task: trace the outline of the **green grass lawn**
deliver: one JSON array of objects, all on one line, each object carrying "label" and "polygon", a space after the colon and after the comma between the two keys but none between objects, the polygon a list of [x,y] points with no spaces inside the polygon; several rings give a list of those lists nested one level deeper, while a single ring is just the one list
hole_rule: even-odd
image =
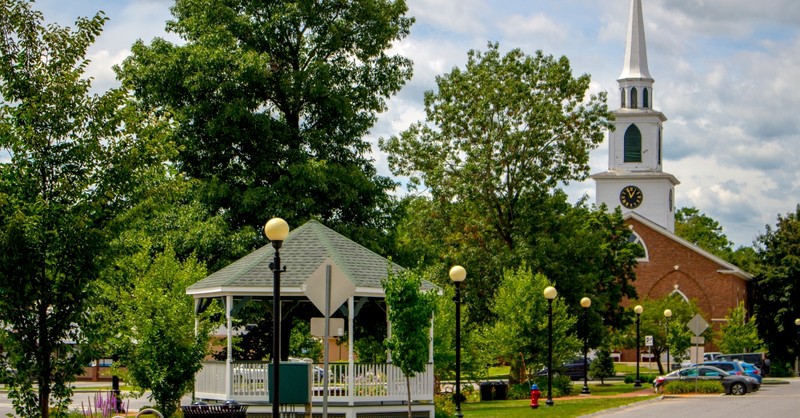
[{"label": "green grass lawn", "polygon": [[576,417],[653,398],[654,396],[639,397],[599,398],[587,397],[583,399],[554,399],[554,406],[550,407],[545,405],[544,398],[539,401],[540,407],[535,410],[530,409],[530,400],[493,401],[489,402],[467,403],[462,405],[462,410],[465,416],[487,418],[491,417],[504,418],[529,418],[535,415],[551,417]]}]

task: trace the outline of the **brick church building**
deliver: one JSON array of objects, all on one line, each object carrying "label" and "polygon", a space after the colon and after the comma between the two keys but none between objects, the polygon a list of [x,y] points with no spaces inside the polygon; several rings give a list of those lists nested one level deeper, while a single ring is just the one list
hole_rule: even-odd
[{"label": "brick church building", "polygon": [[[605,204],[611,211],[620,206],[632,232],[631,238],[643,246],[646,254],[638,262],[635,285],[641,299],[657,299],[676,292],[685,299],[695,299],[708,322],[717,330],[730,310],[743,301],[749,309],[752,276],[735,266],[675,235],[675,188],[679,183],[676,177],[662,170],[663,123],[667,120],[664,114],[655,109],[654,81],[648,69],[641,0],[632,0],[623,69],[619,78],[620,106],[615,112],[615,129],[609,132],[609,149],[608,170],[591,176],[596,182],[596,205]],[[704,351],[716,351],[712,344],[707,344]]]}]

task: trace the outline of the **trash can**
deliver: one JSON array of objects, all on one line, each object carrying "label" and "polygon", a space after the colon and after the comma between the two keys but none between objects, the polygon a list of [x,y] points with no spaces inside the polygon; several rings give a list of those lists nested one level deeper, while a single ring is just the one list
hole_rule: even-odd
[{"label": "trash can", "polygon": [[480,389],[481,401],[503,400],[507,400],[507,384],[501,381],[497,381],[495,382],[483,382],[479,384]]}]

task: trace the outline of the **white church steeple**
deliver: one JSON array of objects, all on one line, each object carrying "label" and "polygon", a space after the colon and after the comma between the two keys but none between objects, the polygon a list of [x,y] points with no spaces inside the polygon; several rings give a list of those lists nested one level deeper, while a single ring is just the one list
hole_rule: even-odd
[{"label": "white church steeple", "polygon": [[648,68],[645,37],[643,16],[642,12],[641,1],[632,1],[629,18],[629,23],[624,65],[623,70],[619,78],[620,81],[628,79],[647,79],[652,81]]},{"label": "white church steeple", "polygon": [[605,204],[611,210],[621,206],[623,212],[633,211],[674,233],[674,188],[679,182],[674,176],[662,171],[662,140],[663,124],[667,119],[662,113],[653,109],[653,79],[649,72],[641,0],[631,0],[626,48],[622,72],[618,81],[620,89],[620,108],[615,111],[614,131],[609,132],[609,171],[592,175],[596,183],[596,200],[598,205]]}]

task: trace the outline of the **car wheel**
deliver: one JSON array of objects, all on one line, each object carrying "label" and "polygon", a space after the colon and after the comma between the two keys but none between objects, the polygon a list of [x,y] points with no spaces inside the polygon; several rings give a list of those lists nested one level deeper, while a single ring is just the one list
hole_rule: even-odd
[{"label": "car wheel", "polygon": [[730,390],[732,395],[743,395],[747,393],[746,386],[742,383],[735,383],[731,385],[731,390]]}]

